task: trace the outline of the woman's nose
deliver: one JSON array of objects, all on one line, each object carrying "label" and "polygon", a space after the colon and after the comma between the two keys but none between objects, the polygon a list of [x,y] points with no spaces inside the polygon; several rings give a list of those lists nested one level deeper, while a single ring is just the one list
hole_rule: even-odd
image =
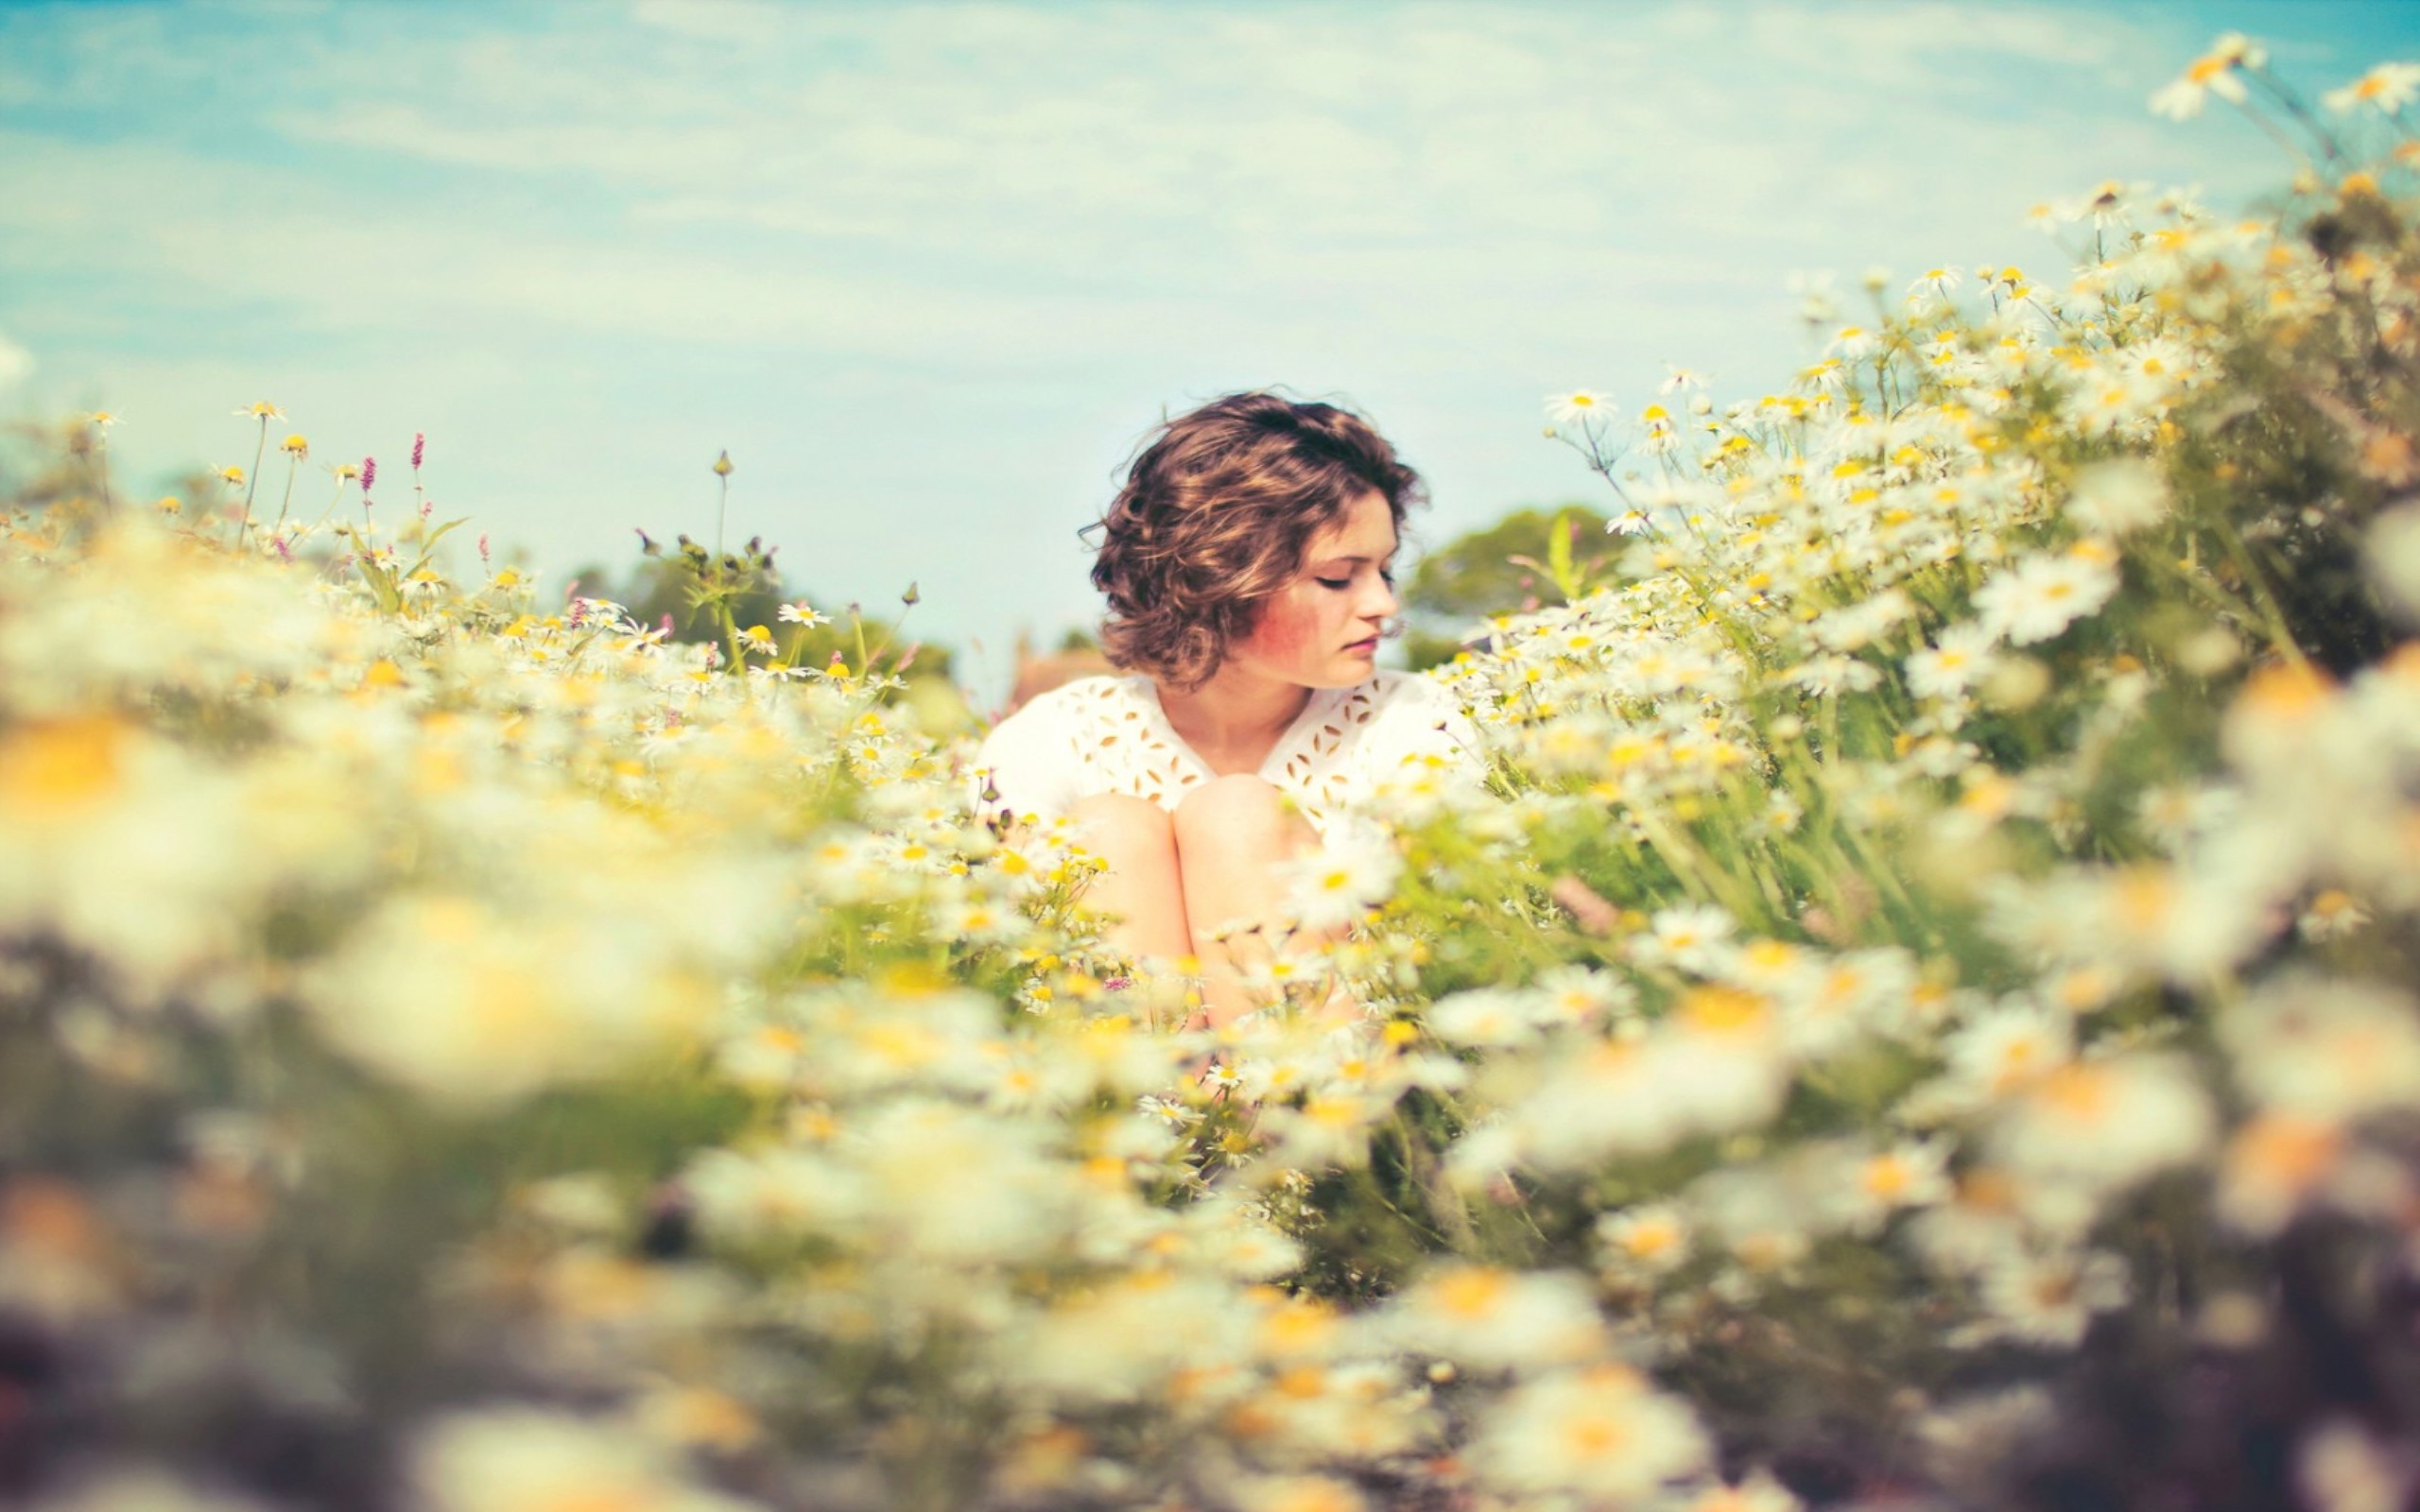
[{"label": "woman's nose", "polygon": [[1365,593],[1361,609],[1365,616],[1374,618],[1391,618],[1397,612],[1400,606],[1392,585],[1382,578],[1374,578],[1372,583],[1375,593]]}]

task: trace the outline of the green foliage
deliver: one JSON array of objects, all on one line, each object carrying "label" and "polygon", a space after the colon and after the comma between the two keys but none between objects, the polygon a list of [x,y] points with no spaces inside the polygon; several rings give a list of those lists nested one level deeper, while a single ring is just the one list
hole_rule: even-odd
[{"label": "green foliage", "polygon": [[945,646],[901,643],[905,616],[870,615],[854,604],[812,626],[785,622],[780,613],[786,605],[806,601],[786,586],[770,551],[753,540],[745,550],[717,558],[684,536],[677,539],[671,553],[643,537],[647,548],[620,580],[599,564],[585,565],[573,574],[574,591],[582,596],[622,605],[638,624],[651,627],[669,624],[671,640],[729,644],[725,615],[733,632],[764,627],[782,664],[823,668],[838,659],[844,664],[862,664],[865,655],[895,650],[904,660],[896,670],[919,679],[949,679],[953,653]]},{"label": "green foliage", "polygon": [[1606,517],[1576,502],[1549,511],[1520,507],[1491,525],[1466,532],[1422,557],[1402,595],[1409,626],[1408,647],[1411,666],[1422,669],[1449,660],[1474,627],[1495,615],[1534,610],[1548,597],[1573,598],[1588,579],[1599,574],[1611,555],[1602,544]]}]

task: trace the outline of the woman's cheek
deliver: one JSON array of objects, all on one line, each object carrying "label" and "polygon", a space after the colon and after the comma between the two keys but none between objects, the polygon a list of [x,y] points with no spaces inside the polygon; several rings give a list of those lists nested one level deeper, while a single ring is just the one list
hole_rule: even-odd
[{"label": "woman's cheek", "polygon": [[1286,599],[1269,604],[1246,643],[1255,654],[1274,660],[1283,660],[1298,654],[1312,640],[1314,616],[1307,607]]}]

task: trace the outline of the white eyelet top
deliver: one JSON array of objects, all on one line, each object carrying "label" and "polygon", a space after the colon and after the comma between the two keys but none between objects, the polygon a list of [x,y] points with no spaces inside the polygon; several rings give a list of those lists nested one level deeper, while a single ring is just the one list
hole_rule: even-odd
[{"label": "white eyelet top", "polygon": [[[1008,808],[1018,816],[1060,816],[1080,798],[1116,794],[1144,798],[1173,813],[1187,791],[1218,775],[1171,728],[1151,679],[1139,676],[1078,679],[1035,697],[992,730],[977,754],[971,786],[978,796],[988,782],[1000,797],[977,804],[984,813]],[[1459,767],[1476,767],[1479,738],[1451,693],[1429,678],[1386,669],[1356,687],[1313,689],[1304,708],[1271,748],[1256,774],[1294,799],[1307,822],[1324,838],[1335,821],[1409,764],[1433,757]]]}]

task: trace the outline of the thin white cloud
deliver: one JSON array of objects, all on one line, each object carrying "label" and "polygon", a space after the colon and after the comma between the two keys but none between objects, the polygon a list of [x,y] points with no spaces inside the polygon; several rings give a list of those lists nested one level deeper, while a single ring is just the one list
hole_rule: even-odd
[{"label": "thin white cloud", "polygon": [[[956,250],[970,265],[1063,277],[1101,248],[1154,257],[1168,278],[1280,266],[1392,243],[1550,240],[1567,259],[1630,242],[1643,220],[1659,223],[1658,245],[1703,249],[1796,237],[1824,255],[1824,227],[1878,216],[1877,233],[2014,209],[1990,194],[2027,163],[2084,146],[2104,123],[2029,146],[1972,102],[2012,58],[2079,69],[2121,56],[2130,40],[2122,25],[2074,26],[2071,17],[1916,7],[1901,11],[1763,6],[1728,13],[1721,62],[1676,66],[1704,43],[1703,13],[1672,9],[1607,25],[1599,12],[1409,9],[1376,27],[1356,13],[975,9],[704,11],[641,17],[715,45],[617,50],[555,37],[485,38],[465,46],[439,87],[278,116],[281,127],[307,139],[554,182],[607,186],[638,230],[719,223],[821,239]],[[1927,114],[1923,137],[1893,144],[1885,176],[1854,167],[1878,97]],[[752,43],[794,65],[767,75],[734,69],[722,34],[743,24]]]},{"label": "thin white cloud", "polygon": [[5,334],[0,334],[0,392],[5,392],[24,383],[35,370],[35,359],[31,352],[9,338]]}]

